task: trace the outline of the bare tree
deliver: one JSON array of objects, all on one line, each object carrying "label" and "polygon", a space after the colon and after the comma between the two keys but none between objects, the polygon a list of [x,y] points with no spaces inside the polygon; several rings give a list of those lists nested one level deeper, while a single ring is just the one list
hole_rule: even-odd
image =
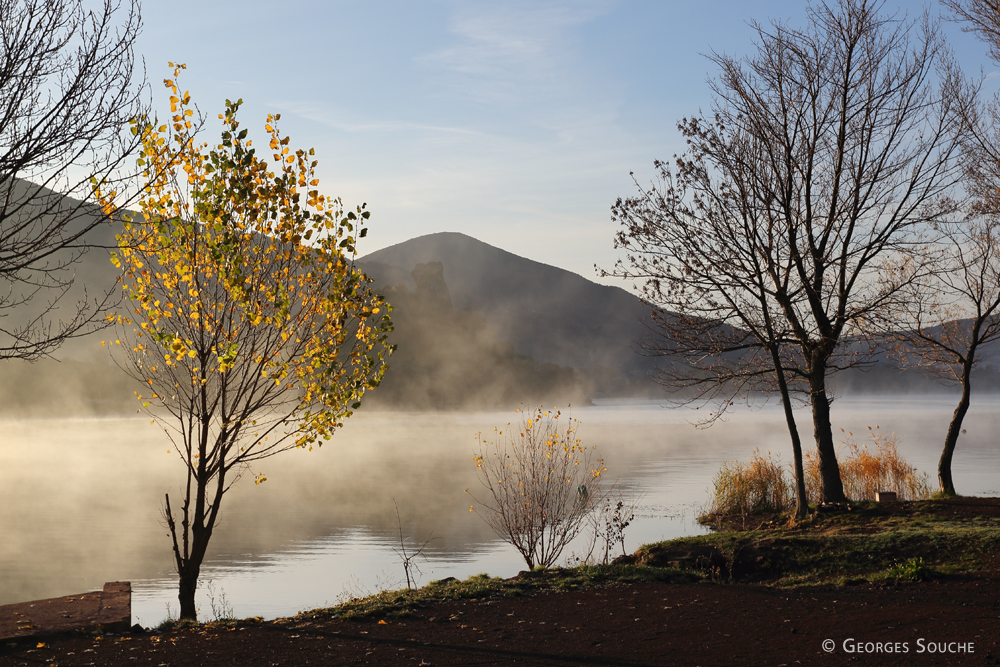
[{"label": "bare tree", "polygon": [[[781,242],[748,203],[752,183],[733,181],[745,194],[715,197],[703,188],[705,172],[697,162],[705,156],[691,155],[691,159],[679,158],[679,173],[675,179],[665,164],[657,162],[662,178],[660,186],[643,192],[641,197],[617,202],[612,213],[623,225],[615,244],[629,250],[629,269],[619,264],[617,275],[646,280],[642,294],[649,303],[666,308],[652,310],[651,335],[639,344],[644,353],[667,359],[655,378],[663,385],[680,391],[678,403],[713,401],[717,408],[703,417],[701,423],[708,426],[718,420],[736,400],[749,398],[752,393],[768,394],[778,391],[792,443],[797,494],[796,515],[802,517],[808,512],[800,437],[792,409],[794,389],[787,378],[798,366],[790,356],[792,335],[785,325],[759,253],[745,239],[758,237],[761,243],[772,244]],[[755,173],[742,167],[748,156],[732,154],[736,163],[727,165],[735,175],[754,177]],[[685,121],[680,128],[691,137],[701,132],[696,121]],[[772,239],[759,238],[770,232]]]},{"label": "bare tree", "polygon": [[141,27],[139,0],[104,1],[96,11],[86,10],[83,0],[6,0],[0,4],[0,260],[0,358],[38,359],[49,354],[66,340],[88,332],[107,294],[89,303],[86,295],[69,296],[75,278],[73,268],[85,250],[99,241],[94,236],[109,221],[92,202],[91,188],[96,181],[111,189],[128,156],[137,148],[140,139],[127,132],[128,121],[147,110],[141,95],[145,80],[136,69],[133,45]]},{"label": "bare tree", "polygon": [[403,567],[407,586],[407,590],[413,590],[417,583],[418,575],[423,574],[415,561],[417,557],[423,555],[424,551],[432,540],[436,539],[432,534],[421,544],[407,550],[406,541],[403,536],[402,527],[397,504],[393,498],[394,507],[397,517],[397,523],[399,534],[399,549],[393,548],[393,552],[398,556]]},{"label": "bare tree", "polygon": [[964,225],[947,228],[944,233],[948,245],[942,258],[945,267],[924,284],[913,285],[906,303],[911,317],[911,326],[891,334],[898,343],[894,356],[905,366],[914,367],[947,384],[958,384],[963,392],[949,423],[938,467],[938,477],[941,493],[951,496],[956,495],[951,469],[953,457],[965,417],[971,404],[972,373],[981,363],[980,351],[987,344],[1000,338],[1000,239],[997,235],[996,220],[976,217]]},{"label": "bare tree", "polygon": [[605,496],[590,517],[593,544],[601,543],[600,563],[607,565],[614,559],[612,553],[615,545],[620,545],[622,549],[622,556],[628,556],[625,547],[625,531],[635,518],[636,512],[643,497],[642,493],[626,492],[616,485]]},{"label": "bare tree", "polygon": [[[827,375],[870,358],[866,322],[876,315],[890,317],[904,286],[921,272],[886,275],[880,271],[887,261],[921,241],[920,233],[955,207],[947,196],[956,181],[957,124],[949,102],[931,83],[944,51],[937,24],[925,16],[916,21],[881,15],[881,2],[842,0],[835,6],[810,6],[807,28],[800,30],[779,22],[752,25],[757,33],[756,54],[740,59],[714,52],[710,57],[721,72],[711,83],[714,115],[684,120],[678,125],[690,148],[670,166],[658,161],[660,181],[613,206],[613,218],[622,225],[615,244],[627,251],[614,274],[643,282],[644,298],[663,313],[656,318],[663,353],[677,360],[663,375],[669,385],[680,386],[707,375],[717,386],[752,374],[781,389],[794,446],[796,435],[789,402],[795,390],[808,395],[822,481],[820,502],[845,501],[832,436]],[[716,338],[720,343],[699,349],[691,334],[699,327],[701,339]]]},{"label": "bare tree", "polygon": [[[895,355],[903,364],[921,369],[927,375],[961,387],[962,394],[948,427],[938,467],[939,490],[946,495],[956,495],[951,469],[954,453],[971,400],[973,370],[981,364],[978,355],[984,345],[1000,338],[1000,238],[996,232],[1000,209],[1000,152],[997,148],[1000,137],[1000,96],[983,103],[979,84],[965,80],[955,63],[951,62],[946,82],[952,87],[962,123],[965,185],[970,202],[968,218],[960,224],[943,227],[944,250],[939,258],[940,268],[928,283],[910,291],[908,302],[911,326],[894,334],[899,342]],[[991,57],[1000,63],[1000,4],[991,0],[942,0],[964,22],[963,31],[975,33],[987,43]]]},{"label": "bare tree", "polygon": [[606,470],[601,459],[594,459],[594,450],[583,445],[577,435],[578,420],[568,417],[559,422],[560,412],[551,413],[540,407],[530,413],[519,410],[520,423],[508,424],[505,430],[496,429],[496,440],[491,442],[479,434],[480,451],[475,458],[479,478],[486,492],[484,501],[472,496],[480,508],[477,512],[499,537],[514,546],[523,557],[529,569],[552,566],[565,548],[584,528],[588,517],[607,495],[600,489],[601,477]]}]

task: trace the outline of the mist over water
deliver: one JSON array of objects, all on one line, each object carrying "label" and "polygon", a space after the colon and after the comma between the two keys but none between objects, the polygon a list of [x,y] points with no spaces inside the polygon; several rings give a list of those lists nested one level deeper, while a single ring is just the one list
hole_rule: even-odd
[{"label": "mist over water", "polygon": [[[347,421],[345,428],[319,450],[289,452],[258,464],[269,480],[257,487],[249,474],[223,499],[222,520],[213,537],[199,590],[200,616],[212,618],[206,583],[212,580],[217,605],[223,592],[236,615],[273,617],[335,602],[342,596],[404,585],[402,567],[392,550],[399,537],[393,498],[398,506],[404,535],[412,544],[433,536],[422,561],[420,583],[449,576],[463,577],[484,571],[497,576],[512,576],[524,567],[514,549],[500,542],[469,508],[472,502],[465,489],[478,492],[473,455],[476,435],[515,420],[514,412],[386,413],[362,411]],[[166,618],[168,603],[176,614],[176,581],[162,509],[164,493],[178,494],[184,471],[167,437],[146,419],[51,419],[0,421],[0,604],[84,592],[116,579],[133,581],[133,619],[151,626]],[[626,533],[629,552],[647,542],[703,531],[694,519],[707,499],[707,488],[723,460],[748,458],[757,447],[790,462],[790,448],[779,405],[736,409],[729,420],[704,430],[690,425],[699,412],[663,408],[658,401],[607,401],[570,411],[581,423],[579,437],[606,459],[609,477],[645,494],[637,519]],[[900,453],[932,478],[955,396],[869,396],[835,401],[833,426],[853,432],[862,443],[868,425],[898,434]],[[1000,397],[976,397],[955,458],[955,480],[960,494],[1000,495],[1000,465],[994,439],[1000,425]],[[807,409],[797,412],[804,441],[812,434]]]}]

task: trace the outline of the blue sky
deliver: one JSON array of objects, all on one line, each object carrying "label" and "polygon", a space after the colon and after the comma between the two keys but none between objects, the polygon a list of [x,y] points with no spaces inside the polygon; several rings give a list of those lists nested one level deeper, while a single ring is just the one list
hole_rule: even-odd
[{"label": "blue sky", "polygon": [[[167,60],[188,63],[181,82],[205,114],[214,119],[227,98],[243,98],[242,123],[258,138],[267,113],[281,113],[281,129],[292,138],[291,146],[316,149],[323,193],[342,197],[347,207],[366,201],[373,216],[362,255],[416,236],[441,231],[460,231],[519,255],[574,271],[595,280],[594,264],[610,268],[616,259],[609,210],[616,198],[634,192],[630,171],[642,182],[653,177],[652,162],[683,150],[675,121],[711,106],[707,80],[715,71],[702,54],[715,50],[739,56],[751,52],[753,34],[746,21],[778,18],[802,26],[805,3],[791,0],[735,1],[536,0],[528,2],[329,0],[239,0],[146,0],[143,9],[145,27],[137,48],[145,60],[158,111],[165,115],[165,93],[160,81],[169,74]],[[950,24],[945,28],[964,67],[992,69],[982,45]],[[887,8],[918,13],[924,5],[889,0]],[[204,138],[211,141],[218,127],[210,123]]]}]

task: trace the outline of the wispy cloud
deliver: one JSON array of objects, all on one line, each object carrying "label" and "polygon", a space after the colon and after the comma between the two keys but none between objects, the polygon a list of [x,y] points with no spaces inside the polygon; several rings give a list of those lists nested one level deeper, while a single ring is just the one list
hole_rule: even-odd
[{"label": "wispy cloud", "polygon": [[429,124],[403,120],[378,120],[362,119],[349,113],[312,103],[286,102],[278,105],[283,109],[304,119],[319,123],[342,132],[382,134],[399,133],[405,134],[418,133],[429,133],[480,136],[487,136],[483,132],[464,127]]},{"label": "wispy cloud", "polygon": [[455,37],[454,42],[416,59],[417,63],[432,71],[451,78],[452,85],[477,102],[510,104],[541,93],[547,98],[564,91],[575,82],[574,64],[581,48],[574,37],[574,29],[610,11],[618,3],[608,0],[580,0],[575,2],[563,0],[552,2],[475,3],[454,3],[449,29]]}]

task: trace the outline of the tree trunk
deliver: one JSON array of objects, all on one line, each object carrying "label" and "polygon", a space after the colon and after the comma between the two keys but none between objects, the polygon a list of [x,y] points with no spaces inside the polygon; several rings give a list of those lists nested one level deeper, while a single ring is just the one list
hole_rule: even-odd
[{"label": "tree trunk", "polygon": [[194,523],[191,528],[191,553],[179,569],[179,592],[178,596],[181,608],[180,615],[181,619],[196,621],[197,617],[195,602],[195,594],[200,573],[200,567],[203,562],[212,533],[212,526]]},{"label": "tree trunk", "polygon": [[179,619],[186,620],[197,621],[197,610],[195,602],[195,596],[200,570],[200,563],[189,563],[183,568],[179,574],[179,592],[178,596],[180,607]]},{"label": "tree trunk", "polygon": [[796,503],[795,518],[805,518],[808,513],[808,501],[805,486],[801,443],[799,434],[792,409],[791,400],[786,378],[781,363],[780,356],[776,350],[772,349],[771,354],[776,376],[778,383],[786,421],[792,443],[796,494]]},{"label": "tree trunk", "polygon": [[809,376],[810,394],[814,427],[814,435],[819,457],[820,486],[818,502],[846,502],[833,440],[829,399],[825,386],[825,364],[815,363]]},{"label": "tree trunk", "polygon": [[957,494],[954,486],[951,469],[953,456],[961,430],[963,421],[971,403],[971,364],[966,364],[970,368],[964,369],[962,383],[962,395],[960,401],[955,410],[947,432],[943,450],[938,465],[938,476],[941,493],[946,496],[956,496]]},{"label": "tree trunk", "polygon": [[[195,478],[196,492],[195,513],[189,525],[186,518],[182,525],[183,551],[181,550],[168,496],[166,500],[166,514],[171,533],[179,579],[178,598],[180,606],[180,619],[197,621],[197,612],[195,597],[200,571],[213,532],[218,510],[225,487],[225,470],[216,475],[215,500],[209,512],[205,511],[206,488],[209,482],[207,475]],[[185,516],[187,516],[187,503],[185,503]]]},{"label": "tree trunk", "polygon": [[798,431],[794,419],[790,402],[787,398],[783,398],[785,416],[792,442],[796,493],[796,507],[795,514],[796,518],[805,518],[808,514],[808,500],[804,480],[804,470],[801,443]]}]

